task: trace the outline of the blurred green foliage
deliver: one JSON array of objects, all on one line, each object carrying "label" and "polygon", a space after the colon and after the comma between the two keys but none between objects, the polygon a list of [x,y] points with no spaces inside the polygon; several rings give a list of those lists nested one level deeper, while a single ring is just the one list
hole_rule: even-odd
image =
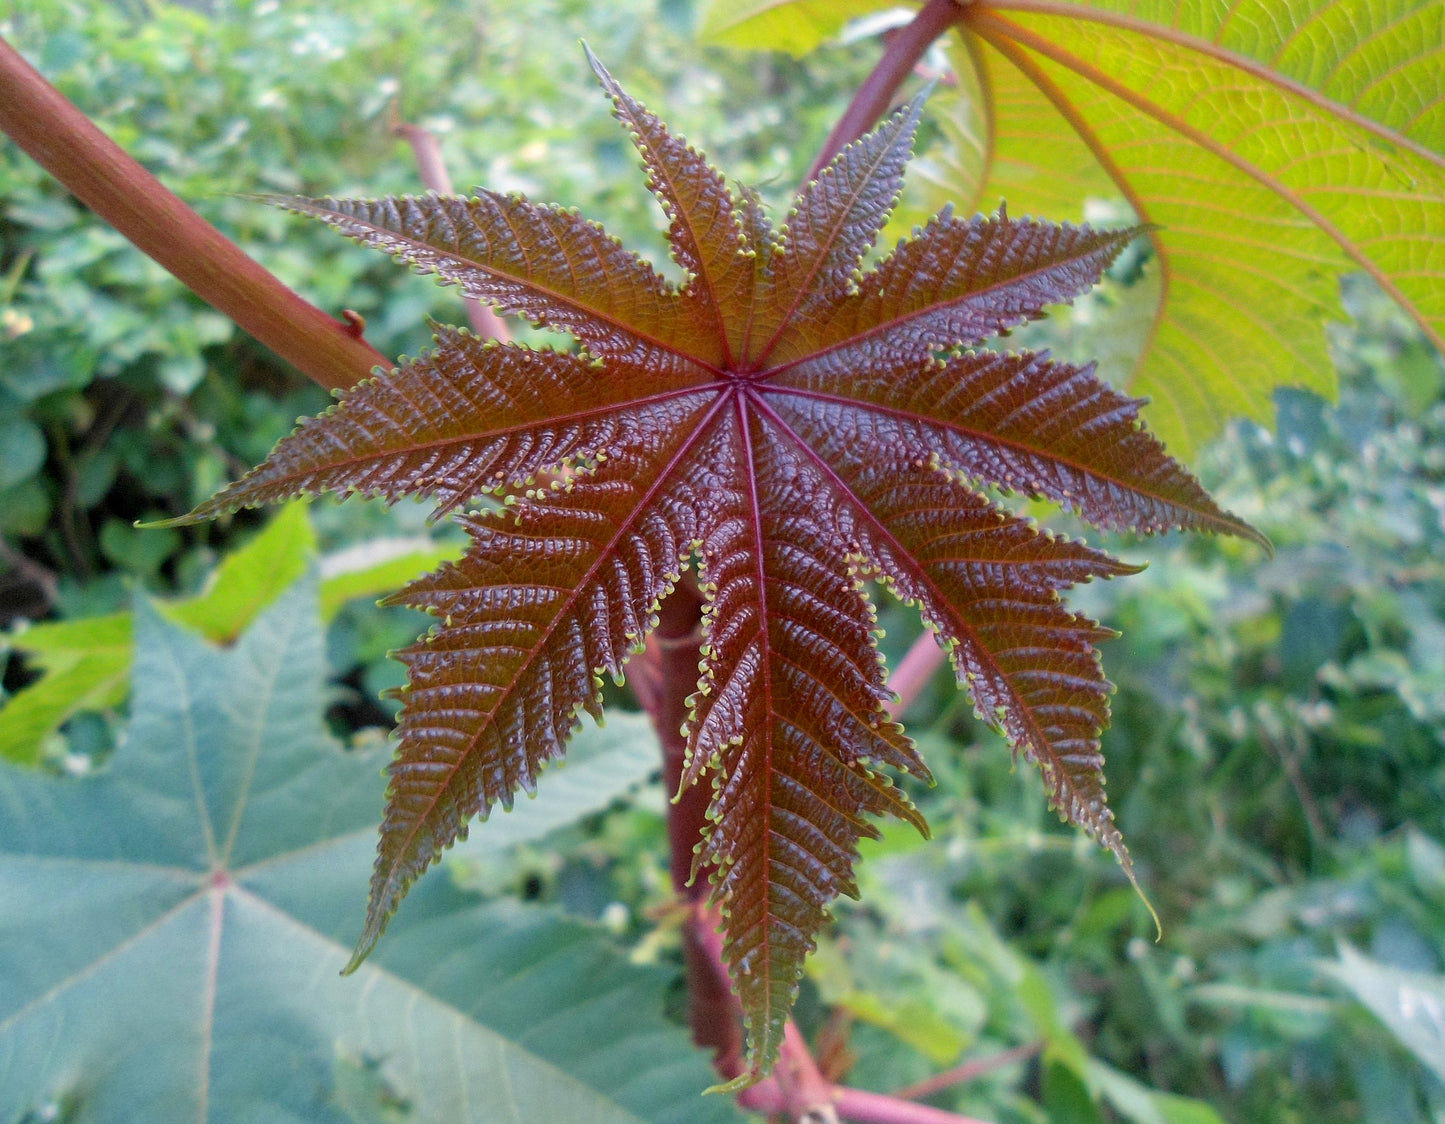
[{"label": "blurred green foliage", "polygon": [[[861,904],[845,903],[813,962],[800,1011],[851,1083],[891,1091],[961,1062],[981,1063],[974,1079],[929,1095],[931,1102],[1004,1124],[1109,1120],[1410,1124],[1445,1118],[1445,663],[1445,404],[1441,361],[1374,291],[1351,282],[1334,350],[1345,390],[1339,406],[1281,391],[1277,432],[1237,427],[1197,467],[1222,501],[1272,537],[1273,560],[1238,542],[1194,538],[1112,544],[1151,568],[1141,577],[1080,589],[1079,607],[1124,632],[1103,654],[1119,690],[1105,743],[1113,804],[1164,929],[1162,938],[1110,859],[1048,813],[1036,771],[1014,765],[942,675],[905,715],[940,783],[916,795],[935,831],[931,842],[892,830],[864,856]],[[380,350],[401,355],[425,346],[424,316],[458,320],[456,296],[311,226],[238,196],[259,191],[378,194],[418,189],[412,157],[387,128],[390,106],[439,135],[457,186],[478,182],[580,207],[631,244],[661,255],[661,216],[636,186],[633,152],[595,88],[574,42],[584,36],[615,73],[716,159],[780,200],[797,181],[873,57],[867,42],[793,59],[699,49],[692,0],[546,1],[525,5],[443,0],[422,10],[364,2],[105,3],[100,0],[16,0],[0,30],[110,133],[247,250],[325,309],[357,309]],[[262,457],[298,414],[324,407],[325,396],[199,303],[7,144],[0,151],[0,601],[4,617],[76,619],[128,609],[131,587],[194,594],[260,517],[176,532],[135,531],[134,519],[177,514]],[[483,893],[556,902],[633,942],[637,960],[675,958],[678,934],[657,912],[669,897],[663,795],[656,783],[626,804],[456,870],[460,882]],[[349,602],[326,637],[341,692],[332,727],[356,741],[388,717],[374,698],[401,673],[384,655],[417,634],[419,617]],[[421,508],[315,504],[312,515],[323,552],[430,534]],[[105,751],[122,704],[109,688],[64,729],[70,753]],[[886,653],[896,662],[917,634],[916,614],[879,597]],[[1073,317],[1029,340],[1108,349],[1083,303]],[[20,689],[36,669],[12,658],[4,687]],[[1101,301],[1128,302],[1128,262]]]}]

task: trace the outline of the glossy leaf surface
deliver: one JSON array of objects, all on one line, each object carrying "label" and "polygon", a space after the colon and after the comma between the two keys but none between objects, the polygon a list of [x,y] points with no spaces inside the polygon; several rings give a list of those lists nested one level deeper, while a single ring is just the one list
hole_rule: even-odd
[{"label": "glossy leaf surface", "polygon": [[502,510],[458,515],[473,541],[463,558],[409,585],[393,599],[437,615],[434,632],[400,655],[410,670],[359,965],[411,884],[477,817],[535,787],[545,763],[562,755],[579,711],[600,711],[599,674],[620,675],[684,568],[694,567],[705,596],[705,656],[691,717],[685,783],[711,785],[710,826],[697,854],[727,919],[726,954],[749,1023],[751,1072],[772,1065],[806,954],[833,898],[853,891],[856,844],[879,813],[923,823],[891,778],[928,771],[884,706],[889,697],[864,580],[874,578],[921,607],[982,716],[1043,770],[1054,804],[1129,864],[1104,796],[1098,735],[1108,721],[1108,690],[1093,644],[1108,631],[1069,612],[1059,594],[1071,584],[1130,570],[1098,551],[1048,535],[984,498],[978,483],[1049,497],[1101,526],[1156,531],[1175,526],[1259,537],[1219,508],[1138,424],[1137,403],[1109,389],[1087,369],[970,348],[1086,290],[1135,232],[943,214],[868,270],[861,265],[897,200],[920,106],[907,106],[801,190],[783,229],[597,68],[641,154],[686,283],[675,287],[578,216],[511,196],[284,202],[532,323],[568,330],[582,345],[578,354],[497,345],[442,327],[435,351],[346,394],[330,414],[303,424],[264,465],[196,511],[194,519],[315,490],[429,496],[446,512],[490,491],[506,495]]}]

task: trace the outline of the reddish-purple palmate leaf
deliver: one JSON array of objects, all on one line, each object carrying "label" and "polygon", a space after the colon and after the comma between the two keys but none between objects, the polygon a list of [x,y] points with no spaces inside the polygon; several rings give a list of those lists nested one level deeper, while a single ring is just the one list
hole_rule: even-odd
[{"label": "reddish-purple palmate leaf", "polygon": [[327,415],[304,422],[260,467],[195,511],[193,520],[314,491],[431,497],[444,512],[491,493],[508,497],[502,509],[458,516],[473,540],[467,554],[394,597],[440,618],[432,633],[400,655],[410,671],[359,963],[412,883],[476,818],[534,788],[541,766],[562,754],[579,712],[600,710],[599,674],[620,676],[685,567],[696,565],[704,600],[705,658],[692,709],[684,783],[711,785],[710,825],[697,853],[727,921],[725,954],[748,1020],[750,1075],[772,1066],[807,954],[835,896],[853,892],[857,840],[885,813],[927,828],[888,773],[929,774],[885,704],[889,697],[865,581],[879,581],[922,610],[981,716],[1041,767],[1054,805],[1130,865],[1104,794],[1099,735],[1108,722],[1108,690],[1094,646],[1109,631],[1066,610],[1060,592],[1079,582],[1133,571],[1097,550],[1049,535],[985,499],[980,484],[1053,499],[1098,526],[1152,532],[1177,527],[1261,537],[1221,509],[1140,425],[1137,402],[1111,390],[1086,367],[968,348],[1087,289],[1136,232],[943,214],[868,270],[862,264],[898,195],[920,107],[907,105],[801,190],[783,230],[592,62],[641,154],[686,283],[674,287],[590,222],[515,196],[280,201],[497,307],[576,337],[580,355],[485,342],[453,328],[438,329],[434,351],[347,392]]}]

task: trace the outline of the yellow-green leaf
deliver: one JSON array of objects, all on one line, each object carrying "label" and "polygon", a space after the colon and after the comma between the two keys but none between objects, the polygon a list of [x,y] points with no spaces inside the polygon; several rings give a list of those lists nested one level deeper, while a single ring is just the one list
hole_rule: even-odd
[{"label": "yellow-green leaf", "polygon": [[887,0],[749,0],[739,3],[728,0],[713,0],[705,9],[699,34],[703,41],[727,46],[787,51],[796,56],[804,55],[839,32],[850,19],[875,11],[895,6]]},{"label": "yellow-green leaf", "polygon": [[[1162,225],[1154,235],[1161,289],[1153,336],[1130,387],[1153,398],[1150,424],[1181,452],[1210,435],[1232,414],[1269,419],[1271,390],[1282,383],[1334,390],[1321,321],[1341,317],[1337,277],[1343,271],[1362,269],[1399,300],[1438,344],[1445,329],[1445,122],[1439,53],[1445,38],[1445,5],[1438,0],[1389,0],[1369,5],[1267,0],[1228,6],[1161,0],[1130,4],[1006,0],[965,9],[965,51],[992,97],[991,162],[981,197],[1007,194],[1020,210],[1029,206],[1024,185],[1006,180],[1031,159],[1046,180],[1082,163],[1107,177],[1143,220]],[[1041,124],[1062,119],[1074,136],[1072,144],[1040,145]]]},{"label": "yellow-green leaf", "polygon": [[127,694],[133,649],[131,613],[120,613],[89,619],[41,624],[11,634],[10,643],[27,654],[29,666],[41,676],[16,694],[0,712],[0,759],[27,765],[37,764],[43,753],[46,738],[77,713],[86,710],[102,710],[119,705]]},{"label": "yellow-green leaf", "polygon": [[233,642],[263,608],[304,573],[316,550],[316,541],[303,504],[295,503],[283,507],[254,539],[221,562],[206,590],[198,597],[158,604],[159,611],[169,620],[220,644]]},{"label": "yellow-green leaf", "polygon": [[[126,612],[93,618],[43,623],[12,632],[8,640],[39,676],[15,693],[0,712],[0,759],[27,765],[38,764],[48,739],[78,713],[116,708],[127,696],[133,659],[133,614]],[[222,560],[204,592],[191,598],[154,602],[158,612],[167,619],[215,643],[231,644],[282,591],[301,577],[315,558],[317,543],[303,502],[285,506],[251,541]],[[375,597],[398,588],[415,573],[454,557],[457,550],[419,538],[374,540],[321,559],[321,618],[327,623],[346,602],[361,597]]]}]

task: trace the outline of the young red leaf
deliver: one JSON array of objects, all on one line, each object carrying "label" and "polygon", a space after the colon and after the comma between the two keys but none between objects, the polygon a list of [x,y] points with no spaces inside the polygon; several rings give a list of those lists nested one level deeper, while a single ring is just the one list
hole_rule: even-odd
[{"label": "young red leaf", "polygon": [[1109,631],[1063,607],[1062,590],[1133,568],[998,509],[976,487],[989,484],[1056,500],[1100,527],[1258,534],[1219,507],[1140,425],[1137,405],[1082,369],[1036,355],[964,350],[1089,288],[1135,232],[943,214],[865,273],[859,269],[897,197],[920,107],[911,103],[847,150],[799,195],[782,231],[592,61],[641,155],[687,281],[674,287],[595,226],[568,212],[505,196],[282,201],[510,313],[574,335],[581,355],[485,343],[457,329],[438,329],[435,351],[345,393],[328,415],[305,422],[263,465],[189,516],[196,519],[309,491],[430,496],[446,512],[488,493],[506,497],[501,510],[459,516],[473,541],[464,558],[412,584],[393,600],[435,613],[437,627],[401,656],[409,672],[366,926],[353,964],[366,955],[410,885],[477,817],[535,787],[541,766],[562,754],[579,710],[600,711],[599,674],[619,676],[684,568],[696,562],[704,598],[705,659],[689,722],[685,784],[711,784],[710,824],[696,852],[728,924],[724,951],[748,1020],[750,1075],[764,1074],[775,1060],[806,956],[835,896],[855,892],[856,843],[884,813],[927,827],[887,774],[929,774],[885,704],[889,697],[865,581],[875,579],[918,607],[945,647],[979,714],[1042,769],[1053,805],[1110,849],[1129,872],[1129,858],[1105,800],[1099,734],[1108,723],[1108,688],[1094,646]]}]

